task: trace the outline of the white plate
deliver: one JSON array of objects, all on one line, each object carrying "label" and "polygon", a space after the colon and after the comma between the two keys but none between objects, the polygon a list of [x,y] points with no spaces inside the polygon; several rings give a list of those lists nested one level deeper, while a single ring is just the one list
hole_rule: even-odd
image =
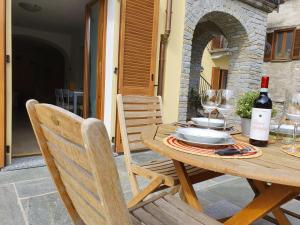
[{"label": "white plate", "polygon": [[[294,127],[293,125],[283,124],[282,124],[279,129],[279,132],[278,129],[278,125],[271,125],[270,127],[270,131],[275,133],[286,134],[293,134]],[[300,128],[298,128],[297,133],[299,136],[300,132]]]},{"label": "white plate", "polygon": [[177,133],[173,133],[172,136],[174,137],[178,140],[182,141],[191,145],[198,146],[226,146],[235,144],[235,141],[231,138],[226,140],[226,141],[218,143],[210,143],[194,141],[188,140],[183,137],[179,134]]},{"label": "white plate", "polygon": [[[194,124],[195,126],[202,127],[208,127],[208,118],[203,117],[199,117],[197,118],[192,118],[191,120]],[[209,123],[210,127],[213,128],[219,129],[223,129],[224,125],[224,120],[220,119],[216,119],[212,118]],[[234,125],[230,124],[227,124],[226,127],[227,129],[232,127]]]},{"label": "white plate", "polygon": [[211,144],[226,143],[229,141],[227,140],[232,140],[231,136],[226,132],[217,131],[208,129],[194,128],[178,128],[175,133],[179,137],[184,140],[201,144]]}]

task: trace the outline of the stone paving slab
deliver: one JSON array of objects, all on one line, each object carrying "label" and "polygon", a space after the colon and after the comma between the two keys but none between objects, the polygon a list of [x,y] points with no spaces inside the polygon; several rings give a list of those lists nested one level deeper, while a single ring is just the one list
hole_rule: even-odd
[{"label": "stone paving slab", "polygon": [[56,192],[56,188],[54,184],[51,179],[52,178],[43,178],[43,179],[28,181],[21,182],[15,183],[16,188],[18,193],[19,198],[28,198],[34,196],[42,195],[53,192]]},{"label": "stone paving slab", "polygon": [[57,193],[54,193],[41,196],[29,198],[21,200],[24,211],[30,225],[72,225],[71,221],[63,204],[58,194]]},{"label": "stone paving slab", "polygon": [[[52,182],[46,167],[27,169],[12,171],[0,172],[0,224],[15,225],[71,225],[69,217]],[[196,193],[205,209],[205,212],[215,218],[220,218],[226,216],[230,216],[248,203],[254,196],[252,191],[246,181],[240,178],[227,175],[194,185]],[[132,197],[127,172],[125,165],[123,156],[119,156],[115,158],[118,169],[123,192],[127,202]],[[300,202],[293,201],[285,206],[299,213],[300,209]],[[139,163],[146,159],[148,154],[140,153],[135,155],[135,158]],[[253,225],[272,225],[268,221],[260,220]],[[148,182],[144,179],[137,179],[143,188]],[[292,218],[290,218],[292,225],[300,225],[300,221]],[[155,159],[155,156],[149,156],[150,159]]]},{"label": "stone paving slab", "polygon": [[20,207],[20,203],[15,190],[14,184],[6,184],[0,186],[0,224],[7,225],[25,225],[23,214]]}]

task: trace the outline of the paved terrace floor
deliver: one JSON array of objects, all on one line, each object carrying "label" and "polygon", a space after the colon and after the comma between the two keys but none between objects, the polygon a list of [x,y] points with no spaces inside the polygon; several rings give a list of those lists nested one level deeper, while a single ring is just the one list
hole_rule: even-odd
[{"label": "paved terrace floor", "polygon": [[[52,182],[48,171],[46,167],[42,165],[40,158],[32,165],[39,166],[35,168],[12,170],[14,171],[4,171],[0,172],[0,224],[7,225],[72,225],[66,211],[63,206],[61,201]],[[215,218],[222,218],[230,216],[244,206],[253,198],[253,194],[246,181],[240,178],[229,176],[225,176],[219,177],[203,183],[195,185],[196,192],[204,207],[206,213]],[[123,156],[114,157],[118,168],[124,195],[127,200],[131,198],[131,194]],[[139,153],[134,155],[134,159],[139,162],[146,160],[151,160],[157,158],[153,153]],[[296,201],[292,201],[284,207],[291,209],[296,212],[300,213],[300,203]],[[262,220],[255,222],[255,225],[271,225],[269,221]],[[292,225],[300,225],[300,221],[290,218]],[[145,180],[138,180],[143,184],[145,184]]]}]

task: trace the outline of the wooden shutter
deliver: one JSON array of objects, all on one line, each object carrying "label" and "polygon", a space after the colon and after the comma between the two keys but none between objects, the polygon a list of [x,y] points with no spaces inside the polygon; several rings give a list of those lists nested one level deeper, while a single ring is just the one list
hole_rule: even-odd
[{"label": "wooden shutter", "polygon": [[[121,16],[120,35],[119,58],[119,64],[118,93],[125,95],[143,95],[154,96],[154,76],[156,69],[157,36],[158,20],[159,0],[121,0]],[[117,152],[123,151],[121,140],[119,123],[117,119],[116,130],[116,148]]]},{"label": "wooden shutter", "polygon": [[273,39],[274,33],[268,33],[266,39],[265,52],[264,57],[264,61],[267,62],[271,60],[272,59],[273,43]]},{"label": "wooden shutter", "polygon": [[5,37],[6,33],[5,26],[6,21],[5,18],[6,13],[5,12],[5,1],[1,0],[3,1],[0,1],[0,168],[4,167],[5,159],[5,127],[6,122],[5,117],[5,107],[6,109],[5,102],[5,81],[6,83],[5,76],[5,69],[6,65],[5,60],[5,42],[6,38]]},{"label": "wooden shutter", "polygon": [[153,95],[154,87],[154,76],[156,69],[157,35],[159,0],[145,0],[141,1],[133,0],[122,0],[121,4],[121,17],[120,40],[119,65],[119,71],[118,92],[125,95]]},{"label": "wooden shutter", "polygon": [[213,67],[212,70],[211,88],[215,90],[216,90],[220,89],[221,73],[221,71],[219,67]]},{"label": "wooden shutter", "polygon": [[293,52],[293,59],[300,59],[300,29],[297,29],[295,32],[295,38]]}]

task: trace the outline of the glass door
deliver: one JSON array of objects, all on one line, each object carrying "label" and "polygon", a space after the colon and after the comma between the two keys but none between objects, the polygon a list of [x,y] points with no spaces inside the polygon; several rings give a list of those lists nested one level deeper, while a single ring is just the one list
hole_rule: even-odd
[{"label": "glass door", "polygon": [[89,107],[88,113],[89,113],[88,117],[96,117],[96,96],[97,70],[97,66],[98,38],[98,33],[99,11],[99,3],[98,1],[90,7],[90,44],[89,67]]},{"label": "glass door", "polygon": [[104,85],[105,75],[104,77],[105,53],[106,19],[106,12],[107,4],[106,0],[94,0],[86,5],[85,28],[85,39],[84,62],[84,118],[93,117],[103,119]]}]

